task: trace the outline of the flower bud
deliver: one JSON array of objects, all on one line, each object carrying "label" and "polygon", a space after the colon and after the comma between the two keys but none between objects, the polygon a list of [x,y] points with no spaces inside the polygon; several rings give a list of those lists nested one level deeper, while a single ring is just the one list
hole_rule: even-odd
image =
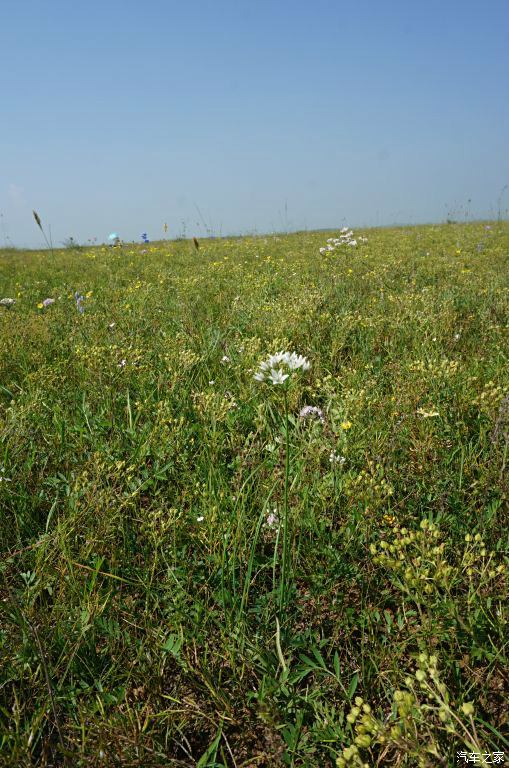
[{"label": "flower bud", "polygon": [[371,738],[369,735],[365,734],[360,734],[355,738],[355,742],[358,746],[359,747],[364,748],[368,748],[371,744]]}]

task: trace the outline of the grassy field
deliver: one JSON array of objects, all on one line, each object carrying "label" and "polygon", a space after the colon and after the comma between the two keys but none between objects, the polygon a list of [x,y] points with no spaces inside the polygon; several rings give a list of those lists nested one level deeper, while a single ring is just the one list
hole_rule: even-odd
[{"label": "grassy field", "polygon": [[[368,240],[320,254],[332,232],[202,241],[199,250],[189,241],[43,252],[0,251],[0,298],[14,298],[12,307],[0,306],[1,551],[0,560],[0,766],[181,766],[249,768],[256,766],[455,766],[459,753],[509,753],[508,515],[509,375],[509,226],[494,222],[363,231]],[[311,364],[293,370],[283,361],[273,365],[290,375],[281,383],[253,379],[262,361],[280,350],[304,355]]]}]

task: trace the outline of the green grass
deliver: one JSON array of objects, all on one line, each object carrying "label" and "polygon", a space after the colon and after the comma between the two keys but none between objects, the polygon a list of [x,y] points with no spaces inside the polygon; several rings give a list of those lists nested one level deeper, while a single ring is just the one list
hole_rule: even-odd
[{"label": "green grass", "polygon": [[[17,300],[11,309],[0,307],[1,550],[0,563],[0,766],[243,766],[455,766],[457,750],[509,753],[508,678],[507,526],[509,418],[509,228],[505,222],[367,230],[368,242],[321,256],[325,233],[202,241],[199,252],[188,242],[49,252],[0,251],[0,295]],[[287,423],[282,388],[257,383],[252,377],[261,359],[282,348],[309,358],[311,369],[291,379]],[[326,421],[298,418],[304,404],[321,407]],[[73,292],[84,294],[84,314],[78,313]],[[48,296],[56,302],[45,309],[37,306]],[[330,462],[332,451],[346,461]]]}]

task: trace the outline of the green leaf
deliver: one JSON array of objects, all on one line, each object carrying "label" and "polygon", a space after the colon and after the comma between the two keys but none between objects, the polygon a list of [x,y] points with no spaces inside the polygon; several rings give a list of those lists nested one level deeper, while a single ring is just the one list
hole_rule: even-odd
[{"label": "green leaf", "polygon": [[359,678],[359,674],[356,672],[353,676],[348,689],[348,695],[350,699],[352,699],[357,689],[358,685]]},{"label": "green leaf", "polygon": [[222,734],[222,725],[220,725],[216,736],[212,742],[196,764],[196,768],[216,768],[217,765],[216,760],[217,752],[219,744]]},{"label": "green leaf", "polygon": [[180,657],[180,650],[182,646],[182,641],[179,635],[173,633],[168,636],[165,642],[162,647],[163,650],[169,653],[179,660]]}]

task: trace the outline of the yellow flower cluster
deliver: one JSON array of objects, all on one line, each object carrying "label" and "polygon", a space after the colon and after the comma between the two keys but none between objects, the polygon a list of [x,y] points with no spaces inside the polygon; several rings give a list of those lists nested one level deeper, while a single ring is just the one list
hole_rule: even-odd
[{"label": "yellow flower cluster", "polygon": [[375,563],[383,566],[396,577],[396,582],[406,592],[421,603],[425,595],[429,595],[438,589],[447,590],[449,586],[453,569],[447,562],[444,555],[445,543],[440,542],[440,530],[435,524],[425,519],[421,521],[419,530],[411,531],[404,527],[392,526],[392,540],[382,540],[377,544],[371,544],[370,549]]}]

